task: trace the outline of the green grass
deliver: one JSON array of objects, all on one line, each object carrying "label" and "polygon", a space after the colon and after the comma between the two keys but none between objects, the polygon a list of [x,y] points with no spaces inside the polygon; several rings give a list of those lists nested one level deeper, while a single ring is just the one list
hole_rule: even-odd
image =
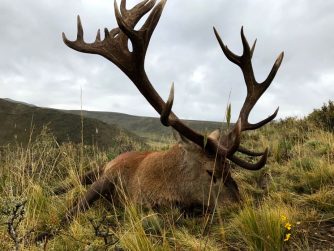
[{"label": "green grass", "polygon": [[[66,209],[75,198],[87,190],[80,185],[78,179],[80,173],[102,165],[131,145],[131,149],[142,150],[143,146],[125,135],[120,144],[102,150],[97,147],[70,143],[58,144],[54,137],[48,130],[44,130],[39,136],[29,141],[27,145],[11,145],[0,148],[0,224],[0,250],[12,250],[15,245],[8,232],[7,223],[13,217],[13,211],[21,201],[26,201],[24,213],[20,222],[18,218],[13,221],[17,224],[16,234],[20,237],[26,236],[18,245],[21,250],[121,250],[318,250],[329,250],[334,244],[334,137],[332,133],[320,129],[307,122],[290,119],[269,125],[257,132],[252,132],[243,136],[244,145],[252,148],[259,149],[269,146],[271,150],[267,165],[263,170],[252,172],[236,168],[233,174],[238,183],[244,200],[242,204],[230,204],[217,208],[216,212],[203,217],[192,217],[186,216],[176,208],[165,208],[155,211],[135,205],[122,194],[123,206],[117,206],[103,199],[94,204],[90,210],[79,215],[68,228],[61,230],[54,239],[37,246],[32,242],[35,232],[45,230],[55,230],[59,226],[60,220]],[[74,184],[74,188],[62,196],[53,196],[51,190],[62,182]],[[168,148],[172,141],[154,143],[150,148],[155,150]],[[286,223],[291,223],[291,229],[287,230]],[[289,239],[284,241],[289,233]]]}]

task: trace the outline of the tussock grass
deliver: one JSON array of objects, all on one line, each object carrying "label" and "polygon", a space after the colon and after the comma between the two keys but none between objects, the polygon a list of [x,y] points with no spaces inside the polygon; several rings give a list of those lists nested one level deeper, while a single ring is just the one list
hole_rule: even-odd
[{"label": "tussock grass", "polygon": [[[26,200],[24,214],[16,230],[18,236],[22,239],[17,250],[106,250],[316,250],[328,250],[334,246],[334,135],[330,132],[324,131],[305,121],[289,119],[267,126],[258,132],[252,132],[243,136],[244,145],[250,148],[259,149],[270,146],[270,154],[267,165],[263,170],[253,172],[235,169],[233,175],[238,183],[244,199],[242,205],[228,204],[218,208],[214,214],[203,217],[189,217],[176,208],[164,208],[156,211],[133,204],[119,188],[123,206],[115,205],[107,200],[103,199],[94,204],[90,210],[77,216],[69,227],[60,231],[54,239],[36,246],[32,241],[35,234],[40,231],[57,229],[67,208],[78,196],[87,190],[79,183],[79,177],[83,172],[102,165],[122,152],[128,150],[131,140],[124,135],[124,139],[118,141],[124,143],[103,151],[93,146],[85,146],[68,143],[59,145],[47,129],[25,146],[18,145],[1,147],[0,152],[0,250],[10,250],[16,248],[7,228],[11,214],[19,201]],[[63,195],[55,196],[51,191],[61,184],[72,184],[73,188]],[[150,149],[165,149],[173,142],[168,140],[163,143],[154,143]],[[141,150],[143,146],[133,143],[130,149]],[[291,224],[291,228],[287,229],[286,223]]]},{"label": "tussock grass", "polygon": [[274,207],[270,207],[266,204],[257,208],[252,205],[248,205],[239,212],[234,218],[231,224],[235,227],[236,233],[236,237],[241,239],[248,247],[251,250],[282,250],[284,242],[285,234],[285,230],[284,225],[287,222],[282,221],[282,217],[286,217],[286,213],[283,213],[284,208],[278,206]]}]

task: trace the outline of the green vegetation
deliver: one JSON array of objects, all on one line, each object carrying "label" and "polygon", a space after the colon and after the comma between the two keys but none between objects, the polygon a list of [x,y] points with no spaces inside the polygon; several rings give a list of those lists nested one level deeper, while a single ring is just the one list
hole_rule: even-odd
[{"label": "green vegetation", "polygon": [[[39,250],[43,249],[48,250],[330,250],[334,245],[334,134],[309,117],[301,120],[291,118],[272,123],[259,131],[245,133],[242,140],[249,148],[260,149],[269,146],[271,150],[266,168],[256,172],[235,169],[233,173],[242,193],[243,201],[241,205],[228,203],[218,208],[215,212],[199,217],[192,217],[185,215],[177,208],[162,208],[158,211],[134,205],[122,194],[123,206],[116,206],[106,200],[100,200],[88,211],[79,215],[67,229],[62,229],[55,238],[36,246],[32,240],[38,231],[56,231],[61,217],[70,203],[87,189],[79,184],[78,176],[85,171],[101,165],[129,147],[135,150],[142,150],[147,147],[136,140],[124,134],[123,139],[107,148],[101,149],[95,145],[89,146],[67,142],[59,144],[53,134],[45,128],[39,135],[23,146],[13,144],[0,148],[0,224],[0,250]],[[74,188],[62,196],[52,196],[52,189],[65,180],[74,184]],[[169,143],[161,144],[150,148],[167,148]],[[121,144],[126,141],[126,148]]]},{"label": "green vegetation", "polygon": [[308,117],[312,122],[318,124],[323,128],[326,130],[333,132],[334,130],[334,102],[330,100],[329,99],[328,104],[323,104],[323,106],[319,109],[315,109]]}]

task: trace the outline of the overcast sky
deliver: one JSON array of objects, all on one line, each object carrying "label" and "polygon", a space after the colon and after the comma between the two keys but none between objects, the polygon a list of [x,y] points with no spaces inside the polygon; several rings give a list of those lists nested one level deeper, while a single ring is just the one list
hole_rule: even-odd
[{"label": "overcast sky", "polygon": [[[187,119],[223,121],[225,108],[230,96],[233,118],[237,116],[246,94],[246,89],[240,69],[225,58],[214,36],[212,27],[215,26],[230,49],[239,54],[242,50],[240,31],[242,24],[250,44],[256,37],[258,42],[253,59],[255,75],[258,81],[264,80],[269,72],[276,58],[281,51],[285,52],[283,63],[272,84],[259,101],[251,115],[251,122],[267,117],[279,106],[279,118],[290,116],[304,116],[330,99],[334,99],[334,1],[324,0],[248,0],[209,0],[168,0],[159,23],[153,35],[146,57],[146,70],[152,83],[163,98],[167,98],[171,82],[175,81],[175,97],[173,110],[179,117]],[[156,112],[150,106],[126,76],[110,62],[100,56],[80,53],[65,46],[60,35],[64,31],[69,39],[73,40],[76,36],[76,15],[80,14],[84,29],[86,41],[94,41],[97,29],[106,27],[110,29],[116,26],[112,0],[0,0],[0,97],[31,103],[40,106],[67,109],[80,109],[80,89],[83,89],[83,109],[88,110],[110,111],[147,116],[156,116]],[[126,1],[129,8],[140,1]]]}]

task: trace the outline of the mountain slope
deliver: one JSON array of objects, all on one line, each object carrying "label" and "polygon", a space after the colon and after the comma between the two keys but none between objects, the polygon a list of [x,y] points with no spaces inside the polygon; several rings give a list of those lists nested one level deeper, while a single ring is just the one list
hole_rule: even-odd
[{"label": "mountain slope", "polygon": [[[37,107],[18,102],[14,102],[10,100],[0,99],[0,145],[5,145],[16,141],[25,145],[29,141],[30,133],[32,132],[32,138],[35,138],[41,131],[43,126],[47,126],[52,132],[59,143],[68,142],[81,143],[81,118],[79,115],[67,113],[54,109],[50,109]],[[105,123],[99,120],[91,118],[83,118],[84,130],[83,129],[84,140],[84,144],[90,145],[95,144],[103,148],[118,144],[122,138],[127,137],[131,141],[143,144],[143,139],[134,134],[115,125]]]},{"label": "mountain slope", "polygon": [[[123,128],[135,133],[143,137],[156,138],[168,136],[171,134],[171,129],[163,126],[161,123],[159,118],[149,117],[144,117],[125,114],[112,112],[83,111],[82,112],[85,117],[97,119],[109,124],[116,124]],[[218,122],[202,121],[186,120],[182,120],[194,130],[203,132],[207,131],[211,131],[218,128],[222,127],[225,123]],[[80,114],[81,111],[75,110],[71,110],[65,111],[64,112],[75,114]]]}]

